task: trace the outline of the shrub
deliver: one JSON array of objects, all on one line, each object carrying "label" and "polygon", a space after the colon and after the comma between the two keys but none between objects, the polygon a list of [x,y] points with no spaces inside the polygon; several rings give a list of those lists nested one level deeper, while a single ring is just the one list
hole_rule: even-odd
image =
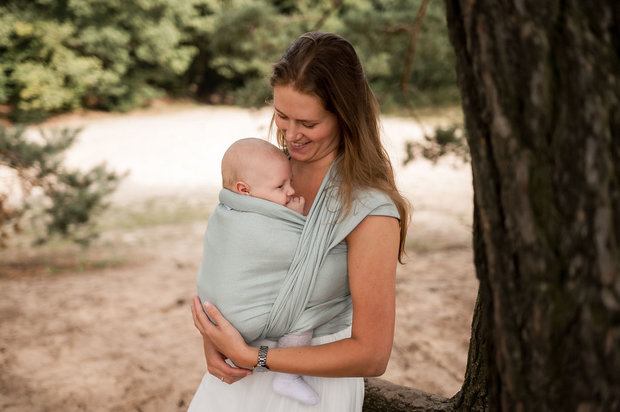
[{"label": "shrub", "polygon": [[40,130],[40,139],[28,139],[25,134],[25,127],[8,128],[0,127],[0,173],[11,182],[5,186],[6,192],[0,191],[0,247],[6,246],[6,240],[12,235],[21,232],[21,222],[27,212],[31,212],[36,244],[42,244],[57,234],[86,246],[97,235],[94,224],[94,218],[108,206],[106,199],[117,187],[123,176],[107,170],[105,164],[98,165],[87,171],[69,170],[62,165],[62,155],[75,141],[79,133],[79,129],[65,129],[48,132]]}]

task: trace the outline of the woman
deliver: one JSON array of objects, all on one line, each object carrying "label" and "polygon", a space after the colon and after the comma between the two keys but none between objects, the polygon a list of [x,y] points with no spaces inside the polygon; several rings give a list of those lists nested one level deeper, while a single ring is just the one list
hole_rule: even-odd
[{"label": "woman", "polygon": [[[352,230],[344,236],[343,246],[328,251],[326,260],[320,267],[312,292],[315,302],[332,289],[345,288],[351,304],[349,309],[315,330],[312,346],[297,348],[273,348],[267,340],[247,345],[241,336],[213,305],[205,304],[205,310],[218,326],[210,322],[203,312],[199,300],[195,298],[192,310],[195,324],[203,336],[208,370],[190,406],[190,411],[224,410],[289,411],[295,410],[360,411],[363,403],[363,377],[383,375],[389,359],[393,340],[395,309],[395,278],[397,262],[402,258],[409,214],[408,203],[397,191],[391,165],[380,140],[378,104],[370,88],[357,55],[349,42],[336,34],[313,32],[302,35],[293,43],[274,67],[271,82],[278,143],[290,156],[295,192],[306,199],[304,214],[309,217],[326,210],[334,214],[333,222],[341,222],[365,210]],[[270,393],[270,374],[252,373],[256,366],[273,371],[304,375],[322,400],[313,408]],[[389,200],[390,208],[368,206],[369,193],[378,193]],[[337,197],[338,209],[322,206],[325,198]],[[227,357],[237,368],[225,362]]]}]

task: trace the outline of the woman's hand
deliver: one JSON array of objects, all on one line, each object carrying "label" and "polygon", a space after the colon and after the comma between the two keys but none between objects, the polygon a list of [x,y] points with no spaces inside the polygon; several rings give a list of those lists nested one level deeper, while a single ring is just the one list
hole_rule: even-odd
[{"label": "woman's hand", "polygon": [[222,355],[213,344],[209,341],[208,337],[203,336],[205,359],[206,357],[208,372],[216,377],[225,383],[232,384],[252,373],[253,372],[247,370],[230,366],[226,361],[226,356]]},{"label": "woman's hand", "polygon": [[[217,322],[215,326],[203,312],[199,298],[195,297],[191,308],[194,324],[203,336],[205,358],[207,362],[207,368],[209,373],[226,383],[231,384],[239,380],[252,373],[250,364],[247,369],[240,367],[232,367],[225,361],[227,357],[232,359],[236,366],[241,363],[236,363],[231,355],[236,351],[240,352],[251,350],[245,343],[243,339],[236,329],[221,315],[213,305],[204,307],[209,309],[209,316]],[[226,353],[220,350],[219,345],[226,349]],[[217,342],[212,340],[212,336],[216,338]]]}]

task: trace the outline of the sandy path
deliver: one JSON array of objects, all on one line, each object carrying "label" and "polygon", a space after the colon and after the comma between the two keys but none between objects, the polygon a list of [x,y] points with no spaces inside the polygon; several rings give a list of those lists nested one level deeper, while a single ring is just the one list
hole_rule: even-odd
[{"label": "sandy path", "polygon": [[[129,258],[119,267],[58,275],[14,278],[0,275],[0,411],[164,411],[185,410],[204,369],[199,335],[194,331],[188,307],[200,258],[204,222],[170,225],[103,234],[102,243],[114,244]],[[471,316],[477,287],[470,251],[471,179],[467,167],[432,166],[423,161],[405,168],[397,166],[397,178],[416,208],[410,238],[409,263],[398,270],[397,289],[397,327],[393,354],[385,379],[449,396],[459,389],[465,366]],[[181,110],[55,120],[54,125],[86,125],[79,143],[68,156],[69,163],[83,168],[104,160],[114,169],[132,171],[114,199],[117,204],[132,204],[153,196],[186,199],[214,199],[219,183],[219,158],[231,141],[248,135],[265,136],[269,118],[268,111],[247,111],[229,108],[192,107]],[[397,119],[385,119],[386,141],[396,165],[402,154],[400,150],[405,139],[419,137],[419,130],[413,122]],[[0,260],[29,260],[29,256],[7,251],[0,253]]]}]

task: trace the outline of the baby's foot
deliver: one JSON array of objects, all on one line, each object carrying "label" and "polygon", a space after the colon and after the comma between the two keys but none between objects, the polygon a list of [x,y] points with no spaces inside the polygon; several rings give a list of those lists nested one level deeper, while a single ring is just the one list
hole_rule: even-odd
[{"label": "baby's foot", "polygon": [[303,380],[302,376],[297,375],[277,373],[274,377],[272,385],[275,392],[281,395],[289,397],[308,405],[316,405],[319,401],[319,396],[308,383]]}]

